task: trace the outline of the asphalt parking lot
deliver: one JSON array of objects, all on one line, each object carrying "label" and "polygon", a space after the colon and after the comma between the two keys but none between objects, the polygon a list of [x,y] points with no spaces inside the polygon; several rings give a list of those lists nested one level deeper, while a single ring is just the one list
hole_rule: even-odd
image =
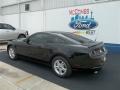
[{"label": "asphalt parking lot", "polygon": [[8,56],[6,50],[5,52],[4,50],[0,52],[0,60],[5,63],[9,64],[22,70],[37,76],[49,81],[66,88],[72,90],[120,90],[120,62],[119,57],[120,59],[120,54],[118,54],[108,55],[106,64],[105,65],[102,71],[96,74],[86,71],[74,71],[72,76],[69,78],[63,79],[58,77],[54,75],[50,67],[46,66],[46,65],[34,63],[32,62],[28,62],[29,59],[24,58],[18,59],[20,60],[14,61],[10,60]]}]

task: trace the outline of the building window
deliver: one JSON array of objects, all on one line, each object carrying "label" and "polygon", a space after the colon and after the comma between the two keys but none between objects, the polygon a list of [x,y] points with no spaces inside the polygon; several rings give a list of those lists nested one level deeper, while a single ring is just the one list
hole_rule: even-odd
[{"label": "building window", "polygon": [[25,4],[25,11],[30,11],[30,4]]}]

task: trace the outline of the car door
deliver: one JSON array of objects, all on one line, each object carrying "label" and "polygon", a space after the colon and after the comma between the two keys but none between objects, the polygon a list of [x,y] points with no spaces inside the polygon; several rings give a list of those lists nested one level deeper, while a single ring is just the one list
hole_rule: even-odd
[{"label": "car door", "polygon": [[5,40],[6,36],[5,33],[6,35],[6,31],[4,29],[0,29],[0,40]]},{"label": "car door", "polygon": [[25,56],[26,56],[38,59],[48,61],[48,60],[49,56],[48,58],[50,51],[50,49],[47,43],[46,42],[46,38],[44,38],[48,36],[47,35],[42,33],[43,34],[39,33],[37,34],[35,34],[29,37],[24,43],[25,44],[23,44],[17,48],[17,51],[21,54]]},{"label": "car door", "polygon": [[17,33],[15,29],[15,28],[8,24],[3,24],[3,28],[4,32],[3,34],[4,36],[4,40],[9,40],[16,39],[17,35]]},{"label": "car door", "polygon": [[7,30],[3,29],[3,24],[0,24],[0,40],[6,40],[6,31]]},{"label": "car door", "polygon": [[15,29],[15,28],[8,24],[0,24],[0,40],[9,40],[16,39],[16,38],[17,34],[16,36],[17,33]]}]

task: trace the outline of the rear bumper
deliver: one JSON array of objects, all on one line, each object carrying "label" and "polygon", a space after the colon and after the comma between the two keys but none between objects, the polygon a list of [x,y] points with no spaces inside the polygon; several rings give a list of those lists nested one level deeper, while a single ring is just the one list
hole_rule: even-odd
[{"label": "rear bumper", "polygon": [[76,56],[72,58],[71,57],[70,63],[73,69],[93,69],[102,68],[102,67],[104,64],[106,60],[106,55],[104,55],[98,58],[94,59],[90,58],[90,56],[88,55],[84,55],[80,56]]}]

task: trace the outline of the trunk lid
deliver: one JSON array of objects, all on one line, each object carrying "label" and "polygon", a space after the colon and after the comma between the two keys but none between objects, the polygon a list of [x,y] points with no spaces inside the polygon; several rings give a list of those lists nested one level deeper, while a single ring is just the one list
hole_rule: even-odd
[{"label": "trunk lid", "polygon": [[91,58],[99,58],[105,56],[107,54],[107,50],[105,49],[104,44],[103,42],[91,42],[87,43],[82,44],[86,46],[89,48],[89,54]]}]

